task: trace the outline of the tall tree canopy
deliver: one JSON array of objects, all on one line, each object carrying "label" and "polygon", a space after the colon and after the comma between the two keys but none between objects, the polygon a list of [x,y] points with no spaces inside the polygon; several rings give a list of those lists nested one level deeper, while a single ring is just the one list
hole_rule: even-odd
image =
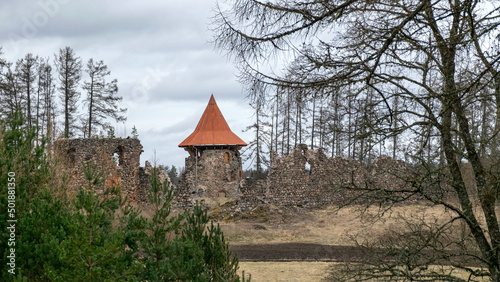
[{"label": "tall tree canopy", "polygon": [[77,104],[80,94],[78,86],[81,78],[82,64],[81,59],[75,55],[74,51],[70,47],[66,47],[60,49],[58,54],[55,55],[55,62],[58,73],[58,78],[60,84],[58,88],[60,92],[64,116],[64,132],[63,136],[67,138],[74,136],[73,128],[76,118],[76,114],[78,109]]},{"label": "tall tree canopy", "polygon": [[91,137],[93,132],[95,132],[97,127],[105,129],[110,127],[109,123],[106,122],[106,118],[110,117],[117,121],[124,121],[127,119],[122,115],[126,110],[126,109],[118,107],[117,103],[121,101],[123,98],[116,95],[118,91],[117,80],[106,81],[106,76],[110,75],[110,72],[105,64],[101,61],[94,63],[93,59],[89,59],[85,71],[89,76],[89,80],[84,82],[83,88],[87,91],[87,96],[85,102],[88,108],[86,121],[85,123],[88,135],[86,136]]},{"label": "tall tree canopy", "polygon": [[39,57],[29,53],[23,58],[18,60],[16,64],[16,71],[19,81],[20,90],[22,91],[24,99],[24,103],[26,111],[26,116],[28,124],[31,128],[32,125],[34,113],[32,106],[38,105],[37,100],[35,97],[35,87],[37,70],[39,62]]}]

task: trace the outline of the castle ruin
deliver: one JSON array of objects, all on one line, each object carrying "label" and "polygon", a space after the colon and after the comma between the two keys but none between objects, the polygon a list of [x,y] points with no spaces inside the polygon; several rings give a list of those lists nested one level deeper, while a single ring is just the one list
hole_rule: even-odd
[{"label": "castle ruin", "polygon": [[[144,167],[140,167],[140,156],[143,151],[142,146],[139,140],[134,138],[76,138],[74,139],[59,139],[54,142],[54,154],[59,161],[62,168],[61,170],[67,177],[70,190],[74,190],[80,187],[86,186],[88,182],[85,178],[84,167],[89,164],[97,167],[98,170],[102,172],[105,180],[104,187],[119,186],[122,188],[122,193],[126,194],[130,200],[139,202],[147,200],[147,196],[150,186],[149,177],[152,168],[148,161]],[[164,171],[160,171],[160,179],[165,181],[168,177]]]},{"label": "castle ruin", "polygon": [[242,175],[242,167],[241,158],[239,150],[247,144],[232,132],[217,105],[213,95],[212,95],[207,106],[194,131],[184,141],[179,144],[179,147],[184,148],[189,154],[185,161],[185,165],[186,171],[181,177],[180,183],[176,191],[177,201],[184,202],[197,198],[207,198],[228,197],[235,198],[239,197],[239,192]]},{"label": "castle ruin", "polygon": [[[389,189],[396,189],[409,185],[403,180],[409,171],[405,163],[385,156],[378,157],[369,167],[351,159],[339,157],[329,158],[320,149],[312,150],[300,143],[288,156],[279,157],[275,152],[271,152],[271,162],[266,179],[255,180],[251,179],[242,179],[242,162],[239,150],[247,144],[231,131],[212,95],[209,102],[194,131],[179,146],[190,154],[185,160],[185,172],[180,177],[180,181],[174,191],[176,205],[180,207],[192,206],[196,200],[207,198],[236,198],[240,207],[253,207],[260,204],[272,204],[278,206],[318,207],[330,204],[342,204],[351,199],[353,194],[345,193],[345,187],[365,187]],[[145,167],[140,167],[140,155],[143,151],[139,140],[131,138],[90,138],[58,139],[54,144],[54,151],[63,167],[62,172],[68,176],[70,188],[86,186],[84,166],[89,163],[97,166],[99,170],[104,172],[105,182],[104,187],[121,186],[122,192],[127,194],[130,200],[146,201],[150,186],[149,177],[153,168],[147,161]],[[160,181],[170,181],[165,171],[159,170]]]},{"label": "castle ruin", "polygon": [[212,95],[208,105],[193,133],[180,143],[179,147],[184,148],[189,154],[185,161],[185,171],[175,192],[177,204],[182,207],[193,205],[196,199],[229,197],[238,199],[240,207],[251,207],[264,203],[280,206],[318,207],[330,204],[341,204],[357,196],[356,193],[346,193],[346,187],[384,187],[384,189],[399,188],[407,185],[403,179],[408,172],[405,163],[385,156],[379,157],[368,167],[353,159],[339,157],[331,158],[326,156],[321,149],[311,150],[305,144],[300,144],[287,156],[279,157],[275,152],[271,152],[271,162],[266,180],[241,179],[241,160],[239,149],[247,144],[230,130]]}]

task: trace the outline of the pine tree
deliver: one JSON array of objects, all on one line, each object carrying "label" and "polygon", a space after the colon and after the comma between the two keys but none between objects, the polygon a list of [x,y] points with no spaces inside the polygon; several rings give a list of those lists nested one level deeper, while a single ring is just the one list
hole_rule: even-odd
[{"label": "pine tree", "polygon": [[[219,226],[212,223],[208,227],[209,219],[206,211],[198,203],[193,209],[174,217],[169,217],[171,210],[171,202],[173,198],[173,191],[169,183],[165,182],[161,185],[157,176],[158,168],[154,167],[150,179],[151,185],[149,200],[155,212],[152,219],[147,222],[145,231],[151,236],[144,236],[140,243],[146,255],[143,260],[144,270],[141,279],[151,281],[248,281],[237,276],[238,264],[238,259],[232,256]],[[185,219],[184,224],[180,223]]]},{"label": "pine tree", "polygon": [[168,234],[172,232],[178,233],[181,225],[181,221],[184,215],[182,214],[176,217],[169,218],[171,210],[171,202],[173,199],[173,192],[166,181],[162,186],[157,176],[157,170],[160,168],[154,167],[150,176],[151,188],[148,197],[154,211],[152,219],[147,222],[145,230],[152,236],[144,236],[140,243],[146,255],[143,261],[145,268],[142,274],[142,279],[147,280],[167,280],[172,275],[171,271],[166,270],[170,261],[168,256],[168,252],[171,247],[169,241]]},{"label": "pine tree", "polygon": [[0,109],[4,118],[6,118],[10,115],[15,115],[16,111],[22,110],[22,106],[23,100],[21,88],[19,80],[17,75],[13,72],[11,68],[11,64],[7,64],[5,72],[2,75],[2,83],[0,101]]},{"label": "pine tree", "polygon": [[169,170],[167,166],[167,173],[172,184],[176,185],[177,184],[179,180],[177,168],[176,168],[173,164]]},{"label": "pine tree", "polygon": [[107,138],[116,138],[115,134],[115,130],[113,126],[112,128],[111,125],[108,129],[107,134]]},{"label": "pine tree", "polygon": [[[5,231],[10,224],[6,220],[16,220],[15,241],[9,241],[11,235],[6,232],[0,232],[0,262],[5,266],[11,260],[6,258],[11,249],[15,249],[15,274],[18,275],[22,271],[30,270],[30,265],[33,261],[30,256],[38,251],[33,245],[40,243],[39,239],[32,242],[30,234],[39,233],[39,222],[32,226],[26,221],[26,217],[37,216],[34,205],[49,179],[49,168],[45,158],[44,141],[35,146],[36,133],[34,128],[29,128],[21,111],[19,110],[9,115],[5,120],[0,121],[0,180],[4,189],[0,189],[0,227]],[[0,280],[7,281],[12,279],[11,273],[3,270],[0,274]]]},{"label": "pine tree", "polygon": [[38,56],[28,53],[25,57],[17,61],[16,66],[16,75],[18,76],[20,87],[24,97],[23,106],[26,112],[25,116],[26,116],[28,126],[32,127],[33,123],[33,107],[37,100],[35,97],[35,89],[36,79],[38,64]]},{"label": "pine tree", "polygon": [[110,75],[110,72],[102,60],[96,63],[94,63],[93,59],[90,59],[87,64],[85,71],[89,76],[89,80],[84,82],[83,89],[88,93],[84,103],[87,105],[87,120],[86,125],[88,133],[88,137],[91,137],[99,127],[103,128],[110,127],[109,122],[106,122],[106,118],[112,118],[118,122],[127,120],[123,115],[127,109],[118,107],[117,103],[121,101],[123,97],[116,96],[118,90],[116,78],[109,82],[106,81],[106,77]]},{"label": "pine tree", "polygon": [[136,126],[134,125],[131,132],[132,136],[132,138],[137,139],[138,139],[139,136]]},{"label": "pine tree", "polygon": [[137,274],[138,267],[132,259],[131,254],[126,249],[126,232],[122,226],[113,227],[112,222],[119,219],[116,214],[120,207],[126,204],[127,200],[121,196],[121,191],[119,187],[105,187],[103,195],[97,195],[95,191],[103,188],[104,182],[103,172],[98,170],[96,165],[86,164],[84,168],[84,173],[87,184],[79,190],[73,202],[75,209],[73,213],[70,228],[71,235],[61,245],[67,251],[61,259],[71,265],[71,269],[67,271],[63,269],[57,277],[71,280],[74,276],[85,280],[94,281],[124,279]]},{"label": "pine tree", "polygon": [[55,57],[55,62],[58,73],[60,97],[63,105],[64,123],[64,131],[63,135],[65,139],[73,136],[73,129],[76,118],[77,104],[80,94],[78,90],[78,86],[81,78],[82,63],[80,58],[76,56],[73,50],[69,47],[66,47],[59,50],[59,53]]},{"label": "pine tree", "polygon": [[[37,118],[40,122],[40,131],[42,136],[46,133],[49,140],[54,138],[54,136],[50,136],[55,132],[51,129],[55,127],[56,105],[54,98],[55,90],[54,78],[52,72],[52,67],[48,60],[40,60],[38,72],[38,93],[40,97],[40,110],[37,115]],[[50,130],[52,132],[47,132]]]}]

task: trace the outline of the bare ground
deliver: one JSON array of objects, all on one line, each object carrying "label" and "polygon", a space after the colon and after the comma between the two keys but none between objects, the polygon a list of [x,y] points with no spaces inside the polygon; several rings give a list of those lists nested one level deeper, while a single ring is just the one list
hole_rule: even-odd
[{"label": "bare ground", "polygon": [[[231,251],[242,261],[265,262],[307,261],[310,262],[336,262],[351,263],[362,262],[366,254],[364,249],[355,246],[327,245],[304,243],[282,243],[278,244],[265,244],[243,245],[238,245],[230,246]],[[472,267],[480,266],[463,258],[457,257],[452,259],[440,262],[441,265],[451,265],[451,260],[454,263],[459,263],[463,266]]]},{"label": "bare ground", "polygon": [[[302,210],[298,209],[284,210],[273,207],[260,207],[247,214],[232,215],[221,208],[217,209],[220,224],[231,249],[241,261],[266,262],[304,261],[339,262],[360,262],[364,257],[362,248],[356,247],[354,238],[360,242],[369,242],[385,236],[395,229],[403,228],[400,221],[401,218],[431,221],[448,221],[453,214],[441,207],[431,206],[419,203],[394,207],[389,213],[378,207],[365,208],[361,207],[349,207],[341,209],[334,207],[329,207],[317,210]],[[457,258],[456,262],[464,263],[469,266],[477,266]]]},{"label": "bare ground", "polygon": [[353,262],[360,261],[363,257],[363,251],[359,248],[352,246],[338,246],[303,243],[281,243],[279,244],[267,244],[245,245],[235,245],[230,247],[233,252],[238,256],[239,260],[246,261],[314,261],[337,262]]}]

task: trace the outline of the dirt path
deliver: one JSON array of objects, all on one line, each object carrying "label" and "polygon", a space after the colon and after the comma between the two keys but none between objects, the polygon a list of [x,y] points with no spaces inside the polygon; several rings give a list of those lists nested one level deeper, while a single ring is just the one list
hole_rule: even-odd
[{"label": "dirt path", "polygon": [[[362,261],[364,256],[363,249],[354,246],[328,245],[305,243],[280,243],[278,244],[264,244],[242,245],[230,245],[230,249],[236,254],[241,261],[253,261],[257,262],[274,261],[315,261],[338,262],[358,262]],[[469,267],[477,267],[478,265],[469,261],[464,257],[455,257],[453,261]],[[449,261],[443,261],[442,263],[446,265],[450,263]]]},{"label": "dirt path", "polygon": [[246,245],[236,245],[230,246],[230,249],[237,254],[238,258],[243,261],[327,261],[341,261],[346,262],[355,261],[359,261],[363,255],[361,249],[349,246],[341,246],[314,244],[301,243],[282,243],[278,244],[268,244]]}]

